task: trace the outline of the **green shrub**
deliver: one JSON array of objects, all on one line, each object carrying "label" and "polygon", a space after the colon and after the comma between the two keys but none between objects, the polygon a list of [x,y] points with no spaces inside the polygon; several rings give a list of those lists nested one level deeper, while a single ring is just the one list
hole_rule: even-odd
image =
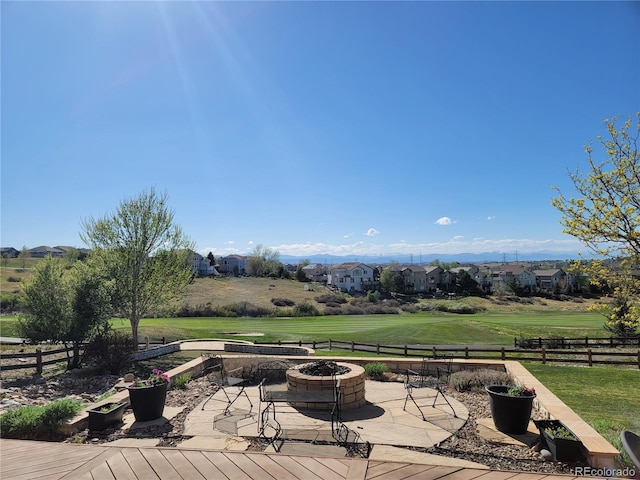
[{"label": "green shrub", "polygon": [[55,439],[61,435],[57,431],[64,421],[74,416],[81,410],[83,405],[78,401],[66,399],[62,399],[43,406],[24,406],[12,409],[0,416],[0,430],[3,438],[46,440]]},{"label": "green shrub", "polygon": [[329,304],[327,303],[342,304],[347,303],[347,299],[344,295],[336,294],[325,294],[315,297],[315,299],[318,303],[322,303]]},{"label": "green shrub", "polygon": [[301,317],[302,316],[317,316],[321,314],[316,307],[312,304],[308,302],[304,301],[296,305],[293,310],[295,316]]},{"label": "green shrub", "polygon": [[9,276],[7,279],[8,282],[12,282],[17,283],[21,282],[21,279],[18,277]]},{"label": "green shrub", "polygon": [[109,331],[109,332],[98,334],[88,343],[85,349],[85,357],[87,362],[99,370],[108,372],[114,375],[120,374],[125,367],[129,364],[130,355],[137,350],[137,345],[130,334],[117,331]]},{"label": "green shrub", "polygon": [[513,385],[513,380],[510,375],[505,372],[494,370],[484,369],[473,371],[463,370],[452,374],[450,380],[450,385],[456,390],[460,392],[473,391],[481,390],[490,385]]},{"label": "green shrub", "polygon": [[295,301],[291,300],[292,299],[280,298],[271,298],[271,303],[276,306],[280,306],[282,307],[289,306],[293,306],[295,305]]},{"label": "green shrub", "polygon": [[381,362],[372,362],[364,365],[364,370],[368,377],[373,378],[377,378],[381,377],[384,373],[388,371],[388,368],[386,364]]},{"label": "green shrub", "polygon": [[18,311],[21,307],[21,299],[19,293],[2,293],[0,296],[0,311],[4,313],[8,313]]},{"label": "green shrub", "polygon": [[190,374],[185,374],[180,375],[173,379],[172,383],[171,384],[171,388],[175,389],[179,389],[183,390],[187,388],[187,384],[191,381],[192,377]]}]

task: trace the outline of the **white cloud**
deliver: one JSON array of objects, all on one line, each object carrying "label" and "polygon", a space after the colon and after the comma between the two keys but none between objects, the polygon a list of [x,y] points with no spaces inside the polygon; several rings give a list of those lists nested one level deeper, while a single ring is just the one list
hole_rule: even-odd
[{"label": "white cloud", "polygon": [[254,243],[255,242],[251,240],[247,242],[249,245],[253,245]]},{"label": "white cloud", "polygon": [[455,241],[459,241],[465,238],[464,237],[463,235],[456,235],[458,236],[454,236],[452,240]]},{"label": "white cloud", "polygon": [[379,234],[379,231],[374,228],[369,228],[367,232],[366,231],[366,235],[371,237]]},{"label": "white cloud", "polygon": [[487,217],[487,220],[490,221],[495,219],[496,217],[492,215],[491,215]]},{"label": "white cloud", "polygon": [[445,216],[440,218],[434,223],[436,224],[444,226],[450,225],[456,222],[451,219],[451,218]]},{"label": "white cloud", "polygon": [[225,244],[230,245],[234,244],[236,242],[232,240],[228,240],[230,241],[226,241]]},{"label": "white cloud", "polygon": [[354,234],[352,233],[348,233],[344,235],[343,238],[349,238]]}]

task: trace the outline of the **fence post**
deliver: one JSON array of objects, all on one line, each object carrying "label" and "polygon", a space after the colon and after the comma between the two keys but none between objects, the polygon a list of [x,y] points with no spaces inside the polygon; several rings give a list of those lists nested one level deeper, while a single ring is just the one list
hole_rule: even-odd
[{"label": "fence post", "polygon": [[640,370],[640,348],[638,351],[638,367]]},{"label": "fence post", "polygon": [[505,353],[505,349],[503,346],[501,349],[501,359],[503,362],[506,358]]},{"label": "fence post", "polygon": [[331,350],[332,348],[332,342],[330,338],[328,341],[328,349]]},{"label": "fence post", "polygon": [[542,348],[541,349],[542,359],[542,363],[543,365],[546,364],[546,351],[544,347]]},{"label": "fence post", "polygon": [[376,354],[379,355],[380,355],[380,345],[381,344],[377,343],[376,348]]},{"label": "fence post", "polygon": [[516,337],[514,337],[514,348],[518,348],[518,338]]},{"label": "fence post", "polygon": [[408,355],[408,349],[407,345],[404,345],[404,356],[407,357]]},{"label": "fence post", "polygon": [[42,356],[42,352],[41,348],[36,348],[36,374],[42,374],[43,372]]},{"label": "fence post", "polygon": [[299,341],[299,345],[301,348],[302,344],[301,340],[299,340]]},{"label": "fence post", "polygon": [[316,341],[314,340],[312,344],[312,347],[315,351],[316,347]]},{"label": "fence post", "polygon": [[354,349],[354,341],[351,341],[351,352],[352,352],[356,351]]},{"label": "fence post", "polygon": [[150,341],[149,340],[149,336],[145,336],[145,349],[147,350],[149,349],[149,345]]},{"label": "fence post", "polygon": [[434,359],[436,358],[437,354],[437,350],[436,346],[433,346],[432,349],[432,354]]},{"label": "fence post", "polygon": [[465,359],[469,359],[469,350],[468,346],[465,346]]},{"label": "fence post", "polygon": [[540,337],[538,337],[539,348],[542,348],[542,338]]},{"label": "fence post", "polygon": [[610,345],[611,347],[615,346],[613,344],[613,336],[611,336],[610,339]]},{"label": "fence post", "polygon": [[165,345],[166,343],[164,335],[162,338],[162,344]]},{"label": "fence post", "polygon": [[588,363],[591,368],[592,365],[592,350],[590,349],[588,349]]},{"label": "fence post", "polygon": [[588,336],[585,336],[585,348],[588,348]]}]

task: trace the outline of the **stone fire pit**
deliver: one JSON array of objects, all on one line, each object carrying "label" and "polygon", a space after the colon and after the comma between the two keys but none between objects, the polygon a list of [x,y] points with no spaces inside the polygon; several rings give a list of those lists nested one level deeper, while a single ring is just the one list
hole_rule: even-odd
[{"label": "stone fire pit", "polygon": [[[365,393],[365,369],[355,364],[322,360],[321,361],[302,364],[286,371],[287,387],[289,391],[297,391],[332,390],[334,386],[332,375],[335,371],[336,377],[340,379],[340,387],[341,395],[340,404],[343,411],[362,407],[366,404]],[[320,410],[332,409],[332,404],[319,404],[307,402],[291,403],[295,408],[304,408]]]}]

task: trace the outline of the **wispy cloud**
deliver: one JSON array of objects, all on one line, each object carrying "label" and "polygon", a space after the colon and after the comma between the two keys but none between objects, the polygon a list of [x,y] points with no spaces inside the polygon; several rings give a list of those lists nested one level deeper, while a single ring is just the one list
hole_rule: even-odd
[{"label": "wispy cloud", "polygon": [[366,233],[367,236],[371,237],[375,236],[379,234],[379,231],[374,228],[369,228],[367,232]]},{"label": "wispy cloud", "polygon": [[490,221],[494,220],[496,217],[492,215],[488,215],[490,216],[487,216],[487,220]]},{"label": "wispy cloud", "polygon": [[435,221],[435,225],[436,224],[444,226],[450,225],[456,222],[452,220],[452,219],[446,216],[444,216]]}]

